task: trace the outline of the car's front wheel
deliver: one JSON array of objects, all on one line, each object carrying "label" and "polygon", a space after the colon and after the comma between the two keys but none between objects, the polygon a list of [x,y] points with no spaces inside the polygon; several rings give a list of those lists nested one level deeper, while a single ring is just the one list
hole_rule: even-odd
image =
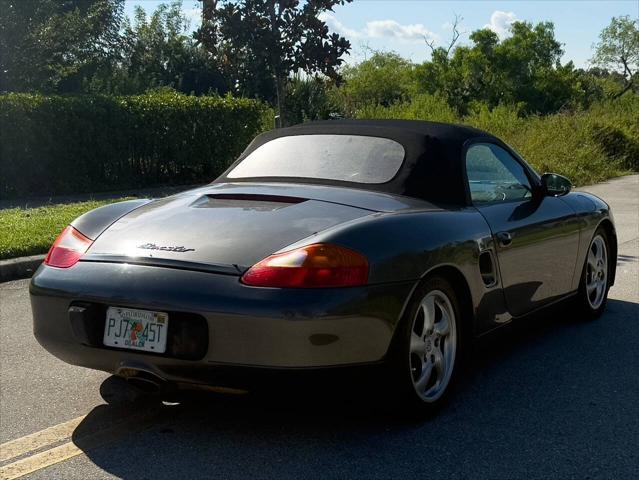
[{"label": "car's front wheel", "polygon": [[582,312],[586,319],[593,319],[599,317],[604,310],[606,305],[608,292],[610,286],[609,281],[611,272],[609,242],[608,237],[604,229],[599,228],[595,233],[590,243],[584,267],[582,273],[578,297],[578,301]]},{"label": "car's front wheel", "polygon": [[399,388],[404,393],[402,397],[409,407],[415,407],[425,413],[433,411],[444,402],[454,382],[456,375],[463,345],[462,312],[459,300],[449,281],[443,277],[433,276],[425,281],[417,290],[403,320],[399,327],[397,347],[391,367],[391,374],[399,383]]}]

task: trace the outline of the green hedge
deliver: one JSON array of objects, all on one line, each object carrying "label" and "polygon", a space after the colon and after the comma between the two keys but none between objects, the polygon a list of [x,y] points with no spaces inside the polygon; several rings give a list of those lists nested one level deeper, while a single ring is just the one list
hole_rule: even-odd
[{"label": "green hedge", "polygon": [[272,125],[273,112],[258,101],[225,97],[193,97],[171,92],[157,92],[143,95],[117,97],[99,96],[45,96],[25,94],[0,94],[0,198],[93,192],[174,184],[196,184],[212,180],[227,167],[255,135]]}]

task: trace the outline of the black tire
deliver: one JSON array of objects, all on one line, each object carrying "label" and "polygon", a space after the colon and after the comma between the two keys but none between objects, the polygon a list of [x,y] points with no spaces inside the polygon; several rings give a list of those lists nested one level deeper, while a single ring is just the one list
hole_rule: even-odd
[{"label": "black tire", "polygon": [[[418,286],[400,323],[394,340],[393,351],[387,366],[389,378],[393,391],[400,393],[395,399],[399,402],[398,406],[411,414],[424,414],[429,415],[440,409],[447,401],[458,377],[462,361],[467,351],[467,334],[465,326],[467,322],[459,298],[450,282],[442,276],[433,276],[426,279]],[[449,307],[453,313],[451,330],[455,332],[454,339],[439,337],[439,343],[431,342],[424,340],[424,358],[413,352],[411,346],[411,340],[413,333],[420,338],[427,335],[426,320],[424,319],[423,329],[420,334],[419,317],[425,315],[421,306],[423,300],[435,296],[435,318],[434,325],[439,325],[437,317],[440,323],[444,317],[443,309],[436,305],[441,293],[449,300]],[[447,356],[442,353],[447,347],[454,346],[455,352],[449,374],[444,384],[442,389],[429,398],[426,394],[435,385],[429,386],[433,379],[431,378],[422,393],[418,393],[416,383],[430,372],[422,360],[431,355],[435,348],[440,349],[440,359]],[[434,383],[438,383],[441,368],[436,368],[434,359],[430,371],[437,376]],[[437,333],[433,326],[433,336]]]},{"label": "black tire", "polygon": [[[613,273],[614,265],[611,264],[610,247],[610,241],[605,228],[599,227],[595,232],[589,244],[588,249],[582,270],[580,283],[576,301],[579,314],[582,319],[588,321],[598,318],[606,308],[608,292],[610,287],[610,279]],[[602,239],[605,250],[606,265],[605,270],[606,276],[601,298],[593,294],[597,292],[589,291],[589,286],[593,277],[596,273],[589,263],[589,254],[596,249],[596,243],[598,238]]]}]

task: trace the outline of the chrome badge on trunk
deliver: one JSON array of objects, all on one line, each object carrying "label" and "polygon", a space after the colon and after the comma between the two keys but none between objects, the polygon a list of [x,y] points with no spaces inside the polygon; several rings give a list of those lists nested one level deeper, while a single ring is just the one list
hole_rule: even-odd
[{"label": "chrome badge on trunk", "polygon": [[195,251],[195,249],[190,248],[186,248],[183,246],[159,246],[153,243],[147,243],[138,246],[137,248],[149,250],[156,250],[165,251],[178,252],[182,253],[184,252]]}]

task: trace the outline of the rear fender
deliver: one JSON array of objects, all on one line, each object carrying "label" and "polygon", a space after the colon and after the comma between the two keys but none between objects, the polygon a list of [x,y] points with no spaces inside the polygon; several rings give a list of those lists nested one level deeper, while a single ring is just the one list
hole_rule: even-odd
[{"label": "rear fender", "polygon": [[74,228],[90,239],[94,240],[111,225],[119,219],[136,209],[153,201],[148,199],[138,199],[119,202],[100,207],[85,213],[70,223]]},{"label": "rear fender", "polygon": [[[442,266],[450,266],[462,274],[468,286],[475,318],[475,333],[480,334],[510,319],[504,304],[503,294],[500,281],[488,286],[484,283],[479,266],[480,253],[494,249],[492,234],[484,218],[473,207],[453,210],[422,211],[398,214],[376,214],[337,226],[289,246],[287,250],[314,243],[324,242],[342,245],[364,254],[368,258],[370,267],[369,284],[384,284],[411,281],[416,285],[431,272]],[[410,298],[403,298],[405,308]]]}]

